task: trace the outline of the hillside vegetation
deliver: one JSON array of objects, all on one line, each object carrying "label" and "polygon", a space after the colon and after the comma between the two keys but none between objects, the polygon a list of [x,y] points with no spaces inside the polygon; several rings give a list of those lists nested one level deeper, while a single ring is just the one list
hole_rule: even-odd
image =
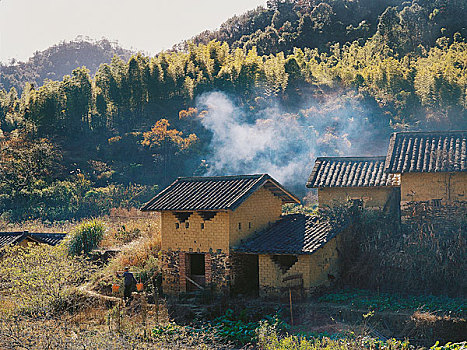
[{"label": "hillside vegetation", "polygon": [[[136,206],[154,194],[154,185],[165,186],[177,176],[250,172],[269,172],[303,195],[302,189],[314,157],[318,155],[376,154],[385,148],[389,133],[394,130],[419,129],[463,129],[467,123],[467,47],[461,14],[465,11],[465,1],[376,2],[373,7],[366,1],[341,1],[269,2],[268,9],[258,9],[241,16],[236,25],[231,20],[204,41],[197,37],[182,50],[161,53],[153,58],[138,54],[125,61],[115,56],[110,63],[101,64],[93,78],[87,67],[79,67],[61,80],[48,80],[41,86],[27,84],[19,96],[15,88],[0,91],[0,209],[4,219],[41,218],[51,220],[96,216],[114,206]],[[290,46],[277,48],[270,39],[254,41],[254,45],[239,46],[236,39],[242,32],[255,36],[257,29],[243,27],[238,23],[249,22],[254,14],[274,14],[268,23],[280,23],[278,17],[287,14],[294,18],[289,21],[292,31],[309,17],[311,31],[304,37],[327,44],[317,44],[290,42]],[[345,18],[358,24],[360,16],[370,21],[368,35],[359,37],[349,33],[341,40],[334,34],[342,30],[331,28]],[[227,39],[222,36],[227,27],[244,28]],[[324,8],[332,19],[327,25]]]},{"label": "hillside vegetation", "polygon": [[95,41],[79,37],[69,42],[64,42],[54,45],[43,51],[36,51],[32,57],[26,62],[22,62],[11,59],[8,65],[0,63],[0,88],[8,90],[13,87],[20,92],[26,83],[31,83],[35,86],[40,86],[47,80],[61,80],[66,75],[71,73],[73,69],[84,66],[86,66],[93,75],[102,63],[110,62],[113,56],[116,55],[126,60],[132,55],[132,51],[124,49],[106,39]]}]

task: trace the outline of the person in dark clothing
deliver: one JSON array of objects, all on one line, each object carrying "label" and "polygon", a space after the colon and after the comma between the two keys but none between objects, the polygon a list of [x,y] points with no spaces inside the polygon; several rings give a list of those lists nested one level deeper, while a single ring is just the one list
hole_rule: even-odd
[{"label": "person in dark clothing", "polygon": [[129,272],[129,267],[125,267],[123,275],[121,276],[117,274],[118,277],[123,277],[124,279],[124,297],[125,305],[129,304],[132,298],[132,292],[136,290],[136,280],[133,274],[134,273]]}]

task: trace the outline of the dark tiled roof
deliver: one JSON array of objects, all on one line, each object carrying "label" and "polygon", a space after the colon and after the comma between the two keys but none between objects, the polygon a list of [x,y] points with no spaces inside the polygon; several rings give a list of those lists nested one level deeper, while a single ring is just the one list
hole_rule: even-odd
[{"label": "dark tiled roof", "polygon": [[317,158],[312,172],[307,182],[306,186],[310,188],[333,187],[375,187],[397,185],[393,181],[392,176],[384,173],[385,156],[380,157],[321,157]]},{"label": "dark tiled roof", "polygon": [[142,207],[141,210],[146,211],[161,211],[165,210],[169,211],[202,210],[234,210],[259,188],[264,187],[281,198],[284,203],[299,203],[299,201],[295,196],[288,192],[276,181],[266,174],[259,174],[257,175],[219,176],[215,177],[191,177],[179,178],[168,187],[162,191]]},{"label": "dark tiled roof", "polygon": [[30,236],[41,243],[45,243],[54,246],[58,244],[65,238],[66,234],[64,233],[29,233],[29,237]]},{"label": "dark tiled roof", "polygon": [[392,134],[386,159],[385,170],[390,173],[421,172],[450,172],[467,171],[467,131],[428,132],[401,132]]},{"label": "dark tiled roof", "polygon": [[13,244],[20,240],[24,239],[23,234],[23,232],[0,232],[0,248],[1,248],[8,245]]},{"label": "dark tiled roof", "polygon": [[31,233],[26,231],[24,232],[0,232],[0,248],[12,244],[16,244],[28,238],[39,243],[43,243],[51,245],[57,245],[63,240],[66,235],[65,233]]},{"label": "dark tiled roof", "polygon": [[343,226],[333,225],[328,221],[318,217],[301,214],[293,214],[284,216],[269,228],[256,234],[233,249],[238,252],[261,254],[312,254],[335,236],[341,231]]}]

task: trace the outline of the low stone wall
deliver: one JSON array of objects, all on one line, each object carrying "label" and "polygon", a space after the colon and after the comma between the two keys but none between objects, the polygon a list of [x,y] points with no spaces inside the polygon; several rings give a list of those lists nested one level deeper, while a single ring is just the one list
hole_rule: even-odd
[{"label": "low stone wall", "polygon": [[404,203],[401,208],[401,216],[403,222],[412,225],[421,225],[424,223],[436,224],[449,225],[449,222],[454,223],[458,220],[467,218],[467,201],[455,201],[444,203],[438,203],[432,200],[433,201],[416,201]]}]

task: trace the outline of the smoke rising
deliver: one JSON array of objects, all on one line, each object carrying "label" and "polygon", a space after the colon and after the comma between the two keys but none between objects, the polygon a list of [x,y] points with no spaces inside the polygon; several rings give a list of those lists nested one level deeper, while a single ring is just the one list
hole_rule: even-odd
[{"label": "smoke rising", "polygon": [[286,186],[304,190],[306,181],[312,170],[315,158],[319,156],[348,156],[381,155],[385,152],[383,145],[368,147],[368,140],[375,140],[376,129],[371,125],[368,112],[352,95],[330,96],[318,102],[313,102],[294,113],[289,113],[277,102],[264,108],[259,108],[252,112],[236,105],[225,93],[213,92],[200,96],[196,107],[208,111],[201,120],[204,127],[212,133],[209,156],[206,160],[208,165],[208,175],[248,174],[267,173]]}]

